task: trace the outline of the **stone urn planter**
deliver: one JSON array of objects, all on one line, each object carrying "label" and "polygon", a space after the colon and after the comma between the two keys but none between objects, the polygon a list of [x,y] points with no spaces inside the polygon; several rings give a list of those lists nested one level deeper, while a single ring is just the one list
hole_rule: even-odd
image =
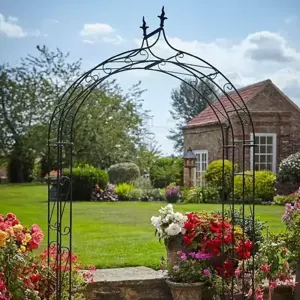
[{"label": "stone urn planter", "polygon": [[172,296],[173,300],[203,300],[202,296],[204,287],[204,283],[203,282],[195,283],[178,283],[168,280],[166,281],[171,291]]}]

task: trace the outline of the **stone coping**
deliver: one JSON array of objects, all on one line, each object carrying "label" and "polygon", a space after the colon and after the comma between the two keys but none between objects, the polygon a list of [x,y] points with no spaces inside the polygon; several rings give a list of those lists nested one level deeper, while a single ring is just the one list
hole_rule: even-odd
[{"label": "stone coping", "polygon": [[124,267],[126,268],[106,269],[98,269],[92,274],[94,274],[93,278],[95,283],[106,282],[124,282],[141,281],[156,280],[160,280],[167,279],[166,273],[161,271],[157,271],[147,267]]}]

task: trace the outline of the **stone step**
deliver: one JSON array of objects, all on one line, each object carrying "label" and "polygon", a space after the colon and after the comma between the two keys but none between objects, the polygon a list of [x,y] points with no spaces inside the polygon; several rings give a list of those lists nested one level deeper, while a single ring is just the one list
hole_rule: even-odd
[{"label": "stone step", "polygon": [[99,269],[95,271],[94,279],[94,283],[88,285],[86,299],[91,300],[165,300],[173,300],[169,289],[165,282],[166,278],[164,274],[160,271],[156,271],[146,267],[128,267],[130,268],[110,269]]}]

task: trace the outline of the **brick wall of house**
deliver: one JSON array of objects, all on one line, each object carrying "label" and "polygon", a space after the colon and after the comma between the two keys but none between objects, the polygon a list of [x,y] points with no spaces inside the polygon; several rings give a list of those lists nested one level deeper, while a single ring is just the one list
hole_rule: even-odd
[{"label": "brick wall of house", "polygon": [[[188,128],[184,129],[184,151],[187,151],[190,146],[194,150],[208,150],[208,160],[211,161],[222,157],[222,138],[221,129],[219,125],[210,125],[212,126],[207,126],[192,128]],[[184,169],[184,182],[185,186],[189,186],[189,173],[188,169]],[[194,180],[194,172],[192,172],[192,180]]]},{"label": "brick wall of house", "polygon": [[[270,83],[256,96],[246,104],[250,112],[256,133],[276,133],[277,137],[277,167],[281,161],[289,155],[300,150],[300,113],[294,105],[288,101],[280,91]],[[208,150],[208,156],[209,162],[213,160],[222,158],[222,149],[221,130],[219,125],[206,125],[199,127],[192,127],[184,130],[185,151],[189,146],[194,150]],[[233,126],[235,140],[242,140],[243,138],[241,122],[237,116],[232,116],[231,119]],[[241,166],[243,153],[241,144],[237,143],[235,149],[235,159]],[[250,147],[245,148],[245,169],[250,169]],[[244,125],[245,139],[249,141],[250,137],[251,127],[248,125]],[[185,169],[185,183],[188,179],[188,171]],[[229,144],[231,144],[231,134],[229,129],[228,138]],[[229,149],[229,159],[232,159],[232,153]]]}]

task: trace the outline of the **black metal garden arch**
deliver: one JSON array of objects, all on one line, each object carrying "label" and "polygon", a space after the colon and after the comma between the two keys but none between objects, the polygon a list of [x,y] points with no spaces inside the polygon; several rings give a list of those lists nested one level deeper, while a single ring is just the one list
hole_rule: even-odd
[{"label": "black metal garden arch", "polygon": [[[67,249],[71,257],[63,267],[67,270],[71,270],[72,236],[73,215],[72,210],[72,174],[74,138],[74,124],[78,112],[92,91],[104,81],[110,77],[119,73],[135,70],[144,70],[157,72],[165,74],[184,82],[200,95],[212,109],[218,121],[220,129],[222,145],[222,159],[229,159],[234,167],[237,157],[237,151],[241,165],[238,175],[242,176],[243,188],[246,176],[252,176],[253,187],[252,192],[252,201],[245,204],[245,191],[243,191],[242,208],[242,221],[245,222],[245,209],[247,204],[250,208],[251,217],[253,229],[255,212],[254,199],[254,172],[245,174],[245,163],[251,148],[255,151],[253,142],[249,140],[252,133],[254,141],[255,139],[254,128],[250,114],[239,92],[224,74],[204,60],[192,54],[174,48],[169,42],[165,33],[164,24],[166,18],[164,8],[162,8],[159,27],[147,34],[148,27],[144,18],[141,28],[143,32],[141,47],[115,55],[104,61],[79,77],[67,90],[57,103],[50,121],[48,133],[48,152],[49,172],[54,169],[51,165],[51,158],[56,156],[57,166],[56,178],[48,181],[48,247],[56,245],[55,250],[56,264],[61,267],[62,261],[62,256]],[[63,273],[61,269],[56,267],[55,300],[63,299],[61,286]],[[161,57],[155,53],[155,49],[162,41],[165,52],[172,52],[166,57]],[[230,206],[234,223],[235,200],[233,194],[225,204]],[[69,296],[65,299],[72,299],[71,271],[69,271]],[[196,89],[198,82],[202,82],[206,89],[201,93]],[[207,95],[213,93],[217,100],[213,102],[209,101]],[[69,169],[69,175],[65,176],[62,171],[66,165]],[[234,114],[237,118],[237,124],[233,124],[230,117]],[[226,98],[230,104],[225,106],[220,98]],[[226,181],[223,162],[223,186]],[[232,168],[232,178],[237,175],[235,168]],[[231,98],[232,92],[236,93],[238,100]],[[225,201],[222,201],[222,214],[224,215]],[[52,186],[56,186],[56,193],[53,194]],[[222,191],[222,200],[224,200],[226,195]],[[192,81],[186,82],[187,77],[192,78]],[[256,155],[252,155],[253,161]]]}]

